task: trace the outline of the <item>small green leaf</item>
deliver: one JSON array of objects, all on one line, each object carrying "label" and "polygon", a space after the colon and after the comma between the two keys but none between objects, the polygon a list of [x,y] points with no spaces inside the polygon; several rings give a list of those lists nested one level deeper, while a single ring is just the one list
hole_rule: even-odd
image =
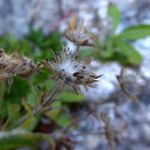
[{"label": "small green leaf", "polygon": [[24,78],[18,77],[14,77],[13,80],[14,78],[13,82],[14,81],[11,87],[10,93],[7,95],[5,95],[6,101],[6,102],[10,101],[8,102],[15,103],[21,103],[20,99],[23,97],[27,96],[30,92],[30,86],[28,82]]},{"label": "small green leaf", "polygon": [[20,116],[20,112],[21,106],[18,104],[10,104],[10,102],[7,106],[8,110],[8,118],[4,126],[5,130],[6,128],[7,130],[12,128],[14,123],[14,120],[18,119]]},{"label": "small green leaf", "polygon": [[93,55],[94,51],[95,50],[91,49],[85,48],[87,49],[82,49],[79,54],[79,56],[83,58],[87,57],[91,57]]},{"label": "small green leaf", "polygon": [[80,102],[84,101],[84,96],[82,95],[78,95],[72,92],[65,92],[63,93],[59,96],[59,100],[60,99],[64,102],[70,103],[75,102]]},{"label": "small green leaf", "polygon": [[33,110],[33,106],[26,101],[24,101],[23,99],[22,104],[24,108],[28,113],[32,114]]},{"label": "small green leaf", "polygon": [[56,108],[61,107],[62,102],[60,101],[54,101],[51,105],[51,107],[55,109]]},{"label": "small green leaf", "polygon": [[51,119],[55,121],[57,118],[60,112],[61,106],[61,104],[62,106],[61,101],[56,101],[52,103],[52,110],[51,110],[47,112],[46,113],[47,116]]},{"label": "small green leaf", "polygon": [[141,64],[142,60],[142,56],[138,53],[139,52],[135,50],[135,48],[127,43],[120,41],[119,40],[116,44],[117,48],[126,56],[129,62],[130,63],[134,65],[138,65]]},{"label": "small green leaf", "polygon": [[14,120],[18,114],[20,110],[21,106],[18,104],[8,104],[8,109],[9,119],[13,121],[14,121]]},{"label": "small green leaf", "polygon": [[113,38],[109,38],[105,41],[105,45],[98,51],[100,51],[100,55],[105,58],[110,58],[113,54]]},{"label": "small green leaf", "polygon": [[61,126],[64,127],[68,126],[71,122],[71,118],[69,118],[69,116],[67,114],[63,113],[61,113],[56,120],[56,123]]},{"label": "small green leaf", "polygon": [[122,32],[122,33],[117,36],[119,39],[122,39],[135,40],[143,38],[147,36],[150,36],[150,25],[136,25],[138,26],[133,26],[129,27]]},{"label": "small green leaf", "polygon": [[47,89],[47,90],[54,89],[52,88],[56,85],[55,84],[54,80],[52,80],[48,79],[50,80],[45,80],[45,82],[44,83]]},{"label": "small green leaf", "polygon": [[46,114],[51,120],[55,121],[57,118],[60,112],[60,109],[53,109],[50,111],[46,112]]},{"label": "small green leaf", "polygon": [[0,80],[0,110],[2,105],[2,100],[3,100],[6,88],[5,83],[3,80]]},{"label": "small green leaf", "polygon": [[0,150],[5,150],[17,148],[33,147],[37,147],[37,145],[39,142],[40,141],[47,141],[50,146],[53,147],[54,147],[54,142],[52,138],[48,135],[40,133],[33,133],[22,130],[13,130],[9,132],[0,132]]},{"label": "small green leaf", "polygon": [[120,11],[116,5],[112,4],[109,5],[108,13],[109,15],[112,19],[112,31],[116,31],[115,30],[119,24],[120,22],[120,15],[121,17]]},{"label": "small green leaf", "polygon": [[[30,108],[36,105],[37,102],[37,100],[34,94],[30,92],[29,94],[27,95],[27,102],[26,103],[29,103],[27,104],[29,107],[28,108],[30,107]],[[25,106],[25,104],[23,104],[24,108],[27,110],[27,106]],[[31,105],[29,106],[29,105]],[[31,107],[30,106],[31,106]],[[29,109],[28,110],[29,110]]]},{"label": "small green leaf", "polygon": [[31,131],[35,128],[38,123],[38,118],[35,117],[29,114],[29,115],[24,121],[21,126],[21,128],[25,129],[26,130]]}]

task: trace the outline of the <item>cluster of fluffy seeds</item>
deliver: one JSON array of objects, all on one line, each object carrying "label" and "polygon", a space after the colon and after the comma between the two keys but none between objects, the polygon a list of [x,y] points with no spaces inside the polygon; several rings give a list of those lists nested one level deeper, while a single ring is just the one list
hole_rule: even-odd
[{"label": "cluster of fluffy seeds", "polygon": [[88,60],[79,61],[71,56],[68,49],[64,48],[61,54],[61,56],[55,56],[55,59],[56,61],[52,63],[50,62],[44,62],[44,65],[49,69],[55,72],[55,79],[58,80],[62,81],[67,84],[71,85],[76,92],[78,93],[79,89],[80,90],[79,86],[81,85],[85,87],[89,86],[93,86],[93,83],[97,81],[100,76],[98,76],[91,71],[89,65],[90,65],[90,61],[87,59]]},{"label": "cluster of fluffy seeds", "polygon": [[6,79],[11,77],[17,75],[21,76],[26,77],[30,76],[33,71],[35,70],[36,66],[31,59],[28,58],[17,53],[6,54],[3,50],[4,49],[0,49],[0,79]]}]

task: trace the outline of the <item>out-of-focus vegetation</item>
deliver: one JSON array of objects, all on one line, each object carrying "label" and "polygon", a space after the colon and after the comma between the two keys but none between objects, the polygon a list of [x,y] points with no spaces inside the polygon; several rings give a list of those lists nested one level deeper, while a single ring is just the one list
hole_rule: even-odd
[{"label": "out-of-focus vegetation", "polygon": [[116,5],[110,4],[109,9],[108,11],[112,21],[112,31],[108,34],[106,36],[104,40],[97,40],[95,44],[96,44],[96,48],[94,51],[90,49],[86,49],[82,51],[81,50],[81,55],[85,56],[89,56],[92,55],[99,60],[103,62],[110,61],[117,61],[122,64],[125,65],[140,65],[142,61],[142,57],[138,51],[132,46],[132,43],[137,40],[143,38],[147,36],[150,36],[150,26],[148,25],[141,25],[131,26],[122,31],[121,33],[117,34],[115,32],[117,28],[121,21],[121,14],[119,10]]},{"label": "out-of-focus vegetation", "polygon": [[[28,78],[14,77],[12,82],[11,80],[7,81],[0,81],[0,92],[1,90],[0,99],[0,130],[5,131],[9,131],[0,133],[0,149],[6,149],[20,147],[36,147],[35,143],[41,140],[46,140],[49,144],[53,143],[50,137],[46,135],[37,133],[30,132],[37,128],[40,118],[38,117],[33,117],[32,112],[37,103],[40,99],[44,92],[51,93],[54,88],[56,83],[50,79],[49,74],[50,74],[46,69],[41,71],[33,76]],[[34,31],[32,29],[29,34],[23,39],[18,39],[11,35],[7,35],[0,38],[0,46],[9,53],[16,51],[31,58],[36,62],[44,60],[53,60],[51,51],[52,49],[55,53],[59,53],[65,43],[61,39],[61,35],[57,32],[52,33],[49,35],[44,35],[41,30]],[[75,103],[82,102],[85,98],[81,95],[77,95],[72,91],[65,91],[61,95],[57,97],[57,101],[52,104],[50,111],[47,111],[44,115],[57,125],[57,126],[64,127],[70,124],[72,119],[70,115],[66,111],[67,109],[67,105],[70,105],[70,103]],[[24,131],[11,131],[17,128],[22,128]],[[25,114],[31,116],[24,120]]]},{"label": "out-of-focus vegetation", "polygon": [[[41,116],[35,117],[32,115],[33,107],[35,107],[42,96],[46,93],[51,93],[54,88],[57,84],[49,77],[50,73],[46,70],[41,70],[40,72],[28,78],[14,77],[12,82],[11,80],[7,81],[8,82],[0,81],[0,128],[3,132],[0,133],[0,149],[4,150],[5,149],[7,150],[12,148],[21,147],[32,147],[36,148],[36,144],[39,140],[46,140],[53,148],[54,142],[51,137],[45,134],[41,133],[37,133],[40,120]],[[80,52],[81,56],[87,56],[91,55],[97,59],[103,62],[112,60],[117,61],[125,65],[139,65],[142,61],[142,57],[134,48],[131,43],[136,40],[142,38],[150,34],[150,26],[146,25],[141,25],[129,27],[123,31],[119,34],[115,34],[115,31],[120,22],[121,15],[119,9],[114,5],[110,5],[109,10],[110,17],[112,18],[112,31],[103,41],[97,40],[93,49],[85,49]],[[38,31],[31,30],[29,34],[23,39],[18,39],[11,35],[8,35],[0,37],[0,47],[6,50],[8,53],[11,52],[17,51],[22,54],[32,58],[34,62],[38,62],[44,60],[54,60],[50,49],[54,51],[55,53],[59,53],[64,43],[61,39],[61,35],[57,32],[52,33],[48,35],[44,35],[41,30],[36,30]],[[83,102],[84,98],[82,95],[77,95],[72,91],[64,90],[60,95],[56,97],[56,101],[52,104],[50,109],[44,113],[44,117],[46,117],[52,121],[57,127],[62,129],[68,125],[72,122],[74,118],[69,114],[68,106],[72,104],[77,103]],[[25,116],[28,115],[28,118]],[[18,129],[20,130],[13,130]]]}]

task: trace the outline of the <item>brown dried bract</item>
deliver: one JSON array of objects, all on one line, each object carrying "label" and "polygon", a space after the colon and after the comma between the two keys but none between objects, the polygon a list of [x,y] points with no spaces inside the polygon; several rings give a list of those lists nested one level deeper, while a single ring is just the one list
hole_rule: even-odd
[{"label": "brown dried bract", "polygon": [[36,66],[31,59],[28,58],[20,54],[16,53],[6,54],[3,49],[0,49],[0,79],[6,79],[16,75],[24,77],[27,77],[31,75],[35,70]]},{"label": "brown dried bract", "polygon": [[66,38],[70,41],[76,45],[81,46],[92,46],[93,48],[94,44],[94,41],[97,37],[95,35],[88,33],[86,29],[83,26],[83,21],[79,27],[78,24],[78,19],[76,15],[73,15],[69,23],[68,28],[65,33]]}]

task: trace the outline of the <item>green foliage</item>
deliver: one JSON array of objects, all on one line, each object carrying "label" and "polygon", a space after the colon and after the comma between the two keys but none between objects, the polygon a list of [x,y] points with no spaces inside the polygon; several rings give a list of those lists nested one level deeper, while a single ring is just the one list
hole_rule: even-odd
[{"label": "green foliage", "polygon": [[138,51],[133,47],[131,41],[128,40],[137,40],[143,38],[147,36],[150,36],[150,26],[148,25],[142,25],[132,26],[127,28],[119,34],[117,36],[114,32],[120,22],[120,14],[119,10],[115,5],[111,4],[108,11],[109,14],[112,19],[112,33],[110,33],[105,37],[104,41],[96,41],[95,46],[96,44],[96,50],[94,51],[91,50],[93,56],[97,58],[98,60],[103,61],[109,61],[114,60],[124,65],[140,65],[142,61],[142,57]]},{"label": "green foliage", "polygon": [[62,46],[62,42],[64,41],[61,41],[60,34],[57,32],[52,33],[48,35],[44,35],[41,29],[37,30],[36,31],[31,29],[29,35],[22,39],[18,39],[11,35],[7,35],[3,37],[0,37],[0,42],[1,48],[2,48],[9,52],[16,51],[17,51],[31,57],[36,61],[42,59],[49,59],[53,58],[51,56],[50,49],[57,51],[60,51]]},{"label": "green foliage", "polygon": [[68,103],[79,102],[83,102],[84,100],[84,96],[82,95],[78,95],[73,92],[63,92],[59,97],[59,99],[63,101],[64,102]]},{"label": "green foliage", "polygon": [[[45,134],[33,132],[36,128],[41,116],[39,115],[35,116],[33,113],[35,108],[37,104],[41,104],[42,99],[41,98],[45,93],[49,96],[52,92],[57,83],[50,79],[51,72],[45,69],[41,70],[41,71],[29,78],[14,77],[13,82],[9,81],[0,81],[0,122],[4,123],[1,129],[6,132],[0,132],[0,150],[5,150],[21,147],[31,147],[37,149],[37,145],[39,141],[44,140],[48,142],[53,148],[54,142],[50,136]],[[116,36],[115,31],[120,22],[121,15],[119,9],[115,5],[111,4],[108,11],[109,14],[112,19],[112,32],[107,35],[104,41],[95,41],[96,48],[84,49],[80,51],[80,56],[84,58],[93,55],[97,59],[101,61],[115,60],[125,65],[127,64],[132,65],[138,65],[143,61],[141,56],[130,43],[134,40],[140,39],[150,35],[150,26],[146,25],[141,25],[129,27]],[[0,37],[0,46],[8,52],[12,52],[17,51],[26,55],[27,56],[32,58],[35,62],[39,62],[42,60],[52,60],[52,54],[49,49],[55,50],[55,53],[59,53],[62,47],[61,35],[57,32],[52,33],[48,35],[43,34],[42,30],[35,31],[31,29],[29,35],[22,39],[18,39],[11,35]],[[65,127],[69,125],[73,120],[72,116],[68,114],[68,106],[71,104],[80,103],[84,101],[83,95],[77,95],[73,92],[64,90],[49,107],[48,111],[45,111],[43,114],[60,127]],[[22,130],[11,130],[14,129],[18,129],[18,128]]]},{"label": "green foliage", "polygon": [[119,24],[120,22],[121,14],[117,6],[113,4],[110,4],[108,10],[108,14],[112,19],[112,31],[116,31],[115,30]]},{"label": "green foliage", "polygon": [[3,37],[0,37],[0,42],[1,48],[5,49],[7,52],[17,51],[21,53],[25,53],[23,54],[30,56],[28,55],[32,56],[29,54],[32,54],[32,49],[30,45],[30,44],[27,39],[20,40],[11,35],[7,35]]},{"label": "green foliage", "polygon": [[79,54],[81,58],[90,57],[94,54],[92,49],[88,48],[90,49],[87,48],[85,49],[81,49],[79,53]]},{"label": "green foliage", "polygon": [[[1,91],[0,98],[0,121],[4,119],[4,123],[2,127],[0,127],[1,131],[2,130],[6,132],[0,132],[0,149],[5,150],[22,147],[31,147],[37,149],[39,141],[47,141],[53,148],[54,143],[51,137],[45,134],[29,132],[34,130],[39,122],[40,116],[33,116],[33,109],[36,105],[43,91],[51,92],[55,85],[54,81],[49,79],[50,73],[45,69],[41,70],[41,71],[30,78],[26,78],[16,77],[13,78],[13,83],[10,79],[9,83],[1,81],[0,84],[0,93]],[[18,39],[12,36],[13,35],[8,35],[4,37],[0,37],[0,44],[3,49],[7,50],[7,52],[12,52],[17,51],[26,55],[32,58],[35,62],[38,61],[49,59],[49,60],[53,59],[50,49],[55,50],[56,53],[60,51],[62,46],[61,38],[59,33],[55,32],[45,36],[40,30],[36,31],[31,30],[30,34],[23,39]],[[61,108],[60,110],[55,107],[60,107],[63,105],[59,102],[52,105],[52,109],[50,112],[50,119],[61,125],[61,117],[59,117]],[[67,118],[62,119],[62,125],[66,124]],[[16,128],[27,131],[12,131]],[[41,87],[42,91],[38,90],[38,86]],[[61,113],[64,114],[66,113]],[[58,116],[58,121],[57,119]]]},{"label": "green foliage", "polygon": [[38,145],[39,141],[48,141],[46,142],[50,145],[48,146],[54,147],[54,142],[52,138],[48,135],[40,133],[34,133],[21,130],[13,130],[9,132],[0,132],[0,150],[6,150],[16,148],[22,148],[29,147],[34,148],[36,149]]},{"label": "green foliage", "polygon": [[[0,118],[6,120],[6,121],[3,127],[4,130],[10,130],[18,127],[30,131],[34,130],[37,125],[39,121],[39,117],[33,116],[33,108],[35,107],[41,96],[44,92],[51,93],[55,86],[55,82],[49,78],[51,73],[48,70],[44,69],[39,72],[33,76],[29,78],[14,77],[13,82],[9,85],[10,89],[8,92],[8,86],[5,81],[1,83],[1,94],[0,105],[1,109],[0,114]],[[18,39],[12,36],[13,35],[8,35],[4,37],[0,37],[0,44],[3,49],[7,50],[7,52],[12,52],[17,51],[31,57],[35,62],[38,61],[49,59],[49,60],[53,59],[50,49],[55,50],[55,54],[61,50],[62,44],[61,38],[59,33],[55,32],[48,35],[44,35],[42,31],[40,30],[35,31],[31,30],[29,35],[28,35],[23,39]],[[73,92],[66,92],[61,94],[56,102],[51,105],[52,109],[45,114],[57,124],[64,127],[66,125],[70,123],[72,119],[70,118],[62,108],[67,109],[67,103],[77,102],[81,102],[84,100],[83,96],[74,94]],[[4,90],[7,85],[7,91]]]},{"label": "green foliage", "polygon": [[126,62],[130,64],[137,65],[141,64],[142,60],[142,59],[141,55],[137,52],[133,46],[128,44],[128,43],[122,41],[118,41],[117,43],[117,47],[120,52],[124,55],[126,56]]},{"label": "green foliage", "polygon": [[65,91],[67,92],[61,92],[63,93],[58,96],[58,101],[54,102],[52,105],[52,110],[50,110],[47,114],[47,116],[59,125],[59,126],[64,127],[70,124],[71,123],[73,118],[70,117],[64,110],[67,106],[68,104],[75,103],[80,103],[84,101],[84,96],[82,95],[78,95],[73,92],[69,91]]},{"label": "green foliage", "polygon": [[5,102],[10,101],[16,103],[20,103],[21,105],[20,98],[24,97],[28,94],[30,93],[30,86],[28,82],[29,81],[20,77],[14,77],[13,81],[14,80],[11,86],[10,92],[8,93],[6,93],[5,98]]},{"label": "green foliage", "polygon": [[[42,59],[52,59],[50,49],[58,51],[61,50],[62,43],[61,40],[60,34],[57,32],[52,33],[49,35],[44,35],[41,30],[33,31],[32,29],[31,31],[28,36],[27,36],[23,39],[18,39],[11,35],[7,35],[3,37],[0,37],[0,42],[1,48],[2,48],[9,52],[17,51],[31,57],[35,61],[39,61]],[[1,97],[2,97],[0,101],[1,109],[0,115],[1,117],[5,117],[8,113],[6,107],[7,109],[7,103],[14,103],[21,104],[21,100],[22,98],[26,98],[33,104],[35,104],[36,99],[31,91],[32,89],[28,79],[24,79],[19,77],[15,77],[11,86],[10,92],[5,92],[5,96],[3,98],[2,89],[1,92]],[[41,84],[45,82],[47,83],[46,81],[48,78],[49,73],[45,70],[43,70],[43,71],[39,73],[32,78],[33,86]],[[8,90],[8,86],[4,83],[2,83],[3,91],[5,86],[7,86],[7,90]]]},{"label": "green foliage", "polygon": [[[27,118],[25,118],[25,119],[22,123],[20,127],[19,125],[19,127],[28,131],[33,131],[37,125],[39,121],[39,118],[32,116],[34,115],[28,114]],[[19,121],[18,124],[20,123]],[[17,124],[16,123],[16,125],[17,125]]]},{"label": "green foliage", "polygon": [[1,105],[3,104],[1,104],[4,97],[5,91],[6,90],[5,83],[4,81],[0,80],[0,93],[1,91],[0,98],[0,108],[1,110]]},{"label": "green foliage", "polygon": [[48,112],[47,111],[47,115],[51,120],[56,121],[58,116],[62,110],[60,109],[64,106],[62,106],[62,102],[60,101],[55,101],[52,105],[51,107],[53,108]]},{"label": "green foliage", "polygon": [[71,118],[67,115],[69,114],[64,113],[60,113],[55,121],[56,121],[56,122],[59,126],[64,127],[69,126],[67,125],[71,124]]},{"label": "green foliage", "polygon": [[59,101],[55,101],[52,105],[52,107],[51,105],[52,109],[50,111],[46,112],[46,116],[51,120],[52,120],[58,125],[61,127],[65,127],[71,123],[73,118],[70,118],[72,117],[68,115],[65,111],[67,108],[64,104],[63,106],[62,100],[57,100]]},{"label": "green foliage", "polygon": [[21,107],[19,104],[13,104],[9,103],[7,106],[8,110],[8,118],[4,126],[5,128],[5,130],[7,130],[11,129],[14,123],[14,120],[19,119],[20,115],[20,111]]},{"label": "green foliage", "polygon": [[[33,49],[34,49],[34,58],[35,60],[44,59],[48,59],[48,60],[52,58],[51,56],[52,56],[50,52],[50,49],[54,50],[56,52],[60,51],[62,47],[62,43],[60,38],[60,34],[57,32],[55,32],[49,35],[45,36],[42,31],[43,30],[39,30],[35,31],[31,29],[30,32],[30,34],[25,38],[30,41],[31,44]],[[32,56],[33,58],[33,55]]]},{"label": "green foliage", "polygon": [[136,25],[138,26],[133,26],[129,27],[123,31],[123,32],[118,35],[117,36],[118,39],[131,40],[135,40],[143,38],[147,36],[150,36],[150,25]]}]

